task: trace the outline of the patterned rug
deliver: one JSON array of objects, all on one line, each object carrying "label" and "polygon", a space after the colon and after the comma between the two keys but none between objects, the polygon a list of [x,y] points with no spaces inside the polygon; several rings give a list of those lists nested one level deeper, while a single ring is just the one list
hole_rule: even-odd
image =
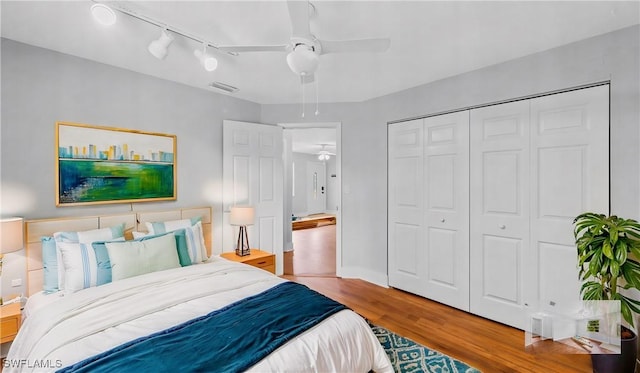
[{"label": "patterned rug", "polygon": [[385,350],[394,368],[395,372],[417,372],[468,373],[478,373],[480,371],[460,361],[443,354],[437,351],[432,350],[413,341],[398,335],[382,327],[371,325],[373,331],[376,336]]}]

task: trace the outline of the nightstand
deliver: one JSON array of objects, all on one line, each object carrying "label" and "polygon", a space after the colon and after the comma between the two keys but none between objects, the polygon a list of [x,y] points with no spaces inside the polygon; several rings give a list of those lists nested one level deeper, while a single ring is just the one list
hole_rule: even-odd
[{"label": "nightstand", "polygon": [[234,253],[236,252],[226,252],[221,254],[220,256],[226,259],[247,264],[252,266],[257,267],[275,274],[275,254],[270,253],[256,249],[251,249],[251,254],[246,256],[239,256]]},{"label": "nightstand", "polygon": [[21,323],[21,303],[13,303],[8,305],[0,306],[0,343],[4,343],[8,342],[13,341],[19,330]]}]

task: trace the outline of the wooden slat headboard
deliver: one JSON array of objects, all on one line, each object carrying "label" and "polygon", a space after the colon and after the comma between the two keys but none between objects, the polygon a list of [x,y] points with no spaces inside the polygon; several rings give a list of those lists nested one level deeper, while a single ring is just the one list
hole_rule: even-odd
[{"label": "wooden slat headboard", "polygon": [[212,207],[197,207],[195,208],[185,208],[165,211],[145,212],[130,212],[121,214],[83,217],[72,217],[30,220],[25,221],[26,252],[27,262],[27,296],[29,296],[43,289],[43,274],[41,236],[49,236],[58,231],[83,231],[109,227],[125,223],[125,239],[132,239],[132,231],[147,232],[145,222],[152,222],[185,219],[201,216],[205,242],[209,257],[212,251]]}]

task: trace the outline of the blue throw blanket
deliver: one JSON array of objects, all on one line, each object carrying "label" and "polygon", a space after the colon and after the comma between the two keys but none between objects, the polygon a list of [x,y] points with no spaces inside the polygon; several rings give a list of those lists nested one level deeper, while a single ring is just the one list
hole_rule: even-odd
[{"label": "blue throw blanket", "polygon": [[110,350],[60,370],[59,372],[185,372],[189,371],[210,372],[238,372],[246,370],[292,338],[346,307],[300,284],[292,282],[285,282],[254,296],[249,297],[203,316],[166,330],[125,343]]}]

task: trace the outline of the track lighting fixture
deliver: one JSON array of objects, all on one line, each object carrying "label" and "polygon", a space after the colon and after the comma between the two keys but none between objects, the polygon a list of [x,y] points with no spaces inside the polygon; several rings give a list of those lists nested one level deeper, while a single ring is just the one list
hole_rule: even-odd
[{"label": "track lighting fixture", "polygon": [[[96,21],[105,25],[113,25],[116,21],[116,13],[120,13],[135,19],[152,25],[161,29],[161,33],[158,39],[151,42],[148,46],[148,50],[156,59],[163,60],[167,56],[169,47],[174,40],[175,35],[188,39],[202,45],[202,49],[199,49],[193,52],[205,70],[210,71],[215,71],[218,65],[218,60],[206,51],[212,48],[219,53],[224,53],[235,57],[239,53],[232,51],[222,51],[216,44],[212,42],[160,21],[139,13],[119,4],[120,2],[109,2],[109,6],[101,2],[104,0],[90,0],[94,3],[91,7],[91,12]],[[232,93],[238,89],[230,86],[224,86],[223,90]],[[215,84],[224,85],[221,82]]]},{"label": "track lighting fixture", "polygon": [[168,53],[168,48],[174,39],[167,31],[166,29],[163,29],[159,38],[151,42],[148,47],[148,51],[155,57],[160,60],[164,59]]},{"label": "track lighting fixture", "polygon": [[203,43],[203,50],[195,49],[194,54],[198,59],[205,70],[210,72],[216,70],[218,63],[217,59],[207,53],[207,47],[206,43]]},{"label": "track lighting fixture", "polygon": [[91,13],[95,20],[101,24],[108,26],[115,24],[116,20],[116,15],[114,11],[108,6],[103,4],[98,3],[91,6]]}]

